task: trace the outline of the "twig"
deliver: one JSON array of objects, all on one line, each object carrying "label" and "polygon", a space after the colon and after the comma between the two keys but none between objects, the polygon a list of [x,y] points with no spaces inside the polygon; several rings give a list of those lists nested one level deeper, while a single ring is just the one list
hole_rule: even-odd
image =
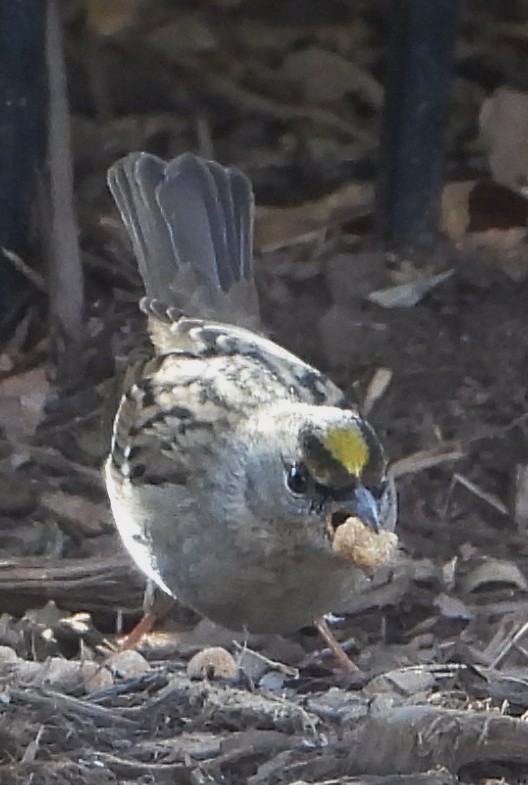
[{"label": "twig", "polygon": [[42,275],[33,269],[17,254],[13,251],[3,247],[0,250],[7,260],[11,262],[14,268],[30,281],[39,291],[47,293],[47,289],[45,281]]},{"label": "twig", "polygon": [[35,761],[38,751],[40,745],[40,741],[42,737],[45,727],[42,723],[37,732],[36,736],[27,746],[21,759],[21,763],[31,763]]},{"label": "twig", "polygon": [[57,471],[70,474],[72,471],[100,487],[103,487],[103,482],[101,472],[97,469],[79,463],[68,458],[51,447],[43,447],[29,444],[8,442],[18,454],[26,455],[36,463],[49,467]]},{"label": "twig", "polygon": [[387,368],[381,367],[376,370],[369,383],[361,408],[362,413],[367,417],[371,412],[377,401],[381,399],[387,390],[392,380],[393,375],[391,370]]},{"label": "twig", "polygon": [[121,557],[107,557],[72,559],[63,559],[54,564],[46,557],[0,559],[0,604],[3,611],[14,615],[24,612],[29,607],[43,606],[47,600],[54,600],[59,607],[77,612],[81,608],[89,612],[115,613],[120,610],[135,614],[141,609],[144,583],[128,557],[124,553]]},{"label": "twig", "polygon": [[[492,662],[490,667],[497,668],[502,664],[512,649],[513,648],[517,649],[522,648],[518,646],[520,640],[525,636],[528,631],[528,622],[525,622],[515,634],[509,639],[493,661]],[[522,650],[524,654],[524,649],[522,649]]]},{"label": "twig", "polygon": [[[505,426],[484,426],[467,438],[462,438],[444,442],[430,449],[418,451],[396,461],[391,465],[390,472],[395,479],[403,475],[417,472],[447,462],[464,458],[472,445],[479,441],[486,439],[502,438],[514,428],[524,423],[528,417],[528,412],[515,418]],[[505,507],[501,506],[499,511],[503,512]]]},{"label": "twig", "polygon": [[483,501],[491,506],[500,513],[504,515],[509,515],[509,508],[503,503],[501,499],[494,494],[483,490],[478,486],[463,475],[456,472],[453,476],[453,482],[461,484],[465,488]]},{"label": "twig", "polygon": [[57,0],[48,0],[47,35],[46,55],[49,83],[48,156],[49,200],[48,208],[49,216],[47,243],[49,248],[50,274],[50,309],[59,333],[58,337],[63,343],[58,350],[61,371],[71,379],[79,372],[82,355],[79,351],[83,335],[84,290],[82,267],[73,202],[73,187],[71,141],[64,58]]},{"label": "twig", "polygon": [[[356,141],[368,149],[374,149],[376,142],[374,135],[362,130],[355,124],[325,109],[315,106],[294,106],[283,103],[273,98],[261,95],[239,85],[224,74],[217,74],[202,60],[181,54],[174,49],[169,54],[163,53],[152,47],[147,47],[143,38],[140,46],[133,46],[134,58],[143,58],[143,66],[150,69],[154,63],[162,63],[168,70],[180,69],[192,82],[193,88],[202,94],[220,96],[228,102],[248,112],[276,119],[283,122],[309,121],[318,126],[328,128]],[[175,93],[174,100],[179,103],[180,99],[179,93]]]},{"label": "twig", "polygon": [[172,51],[168,62],[178,67],[194,80],[194,88],[203,92],[221,96],[227,101],[255,113],[287,122],[309,121],[318,126],[322,126],[341,133],[348,137],[356,140],[368,148],[372,148],[375,143],[374,136],[362,130],[356,125],[325,109],[315,106],[292,106],[253,92],[239,85],[224,75],[215,73],[205,67],[204,63]]},{"label": "twig", "polygon": [[31,707],[45,708],[49,710],[50,715],[62,714],[80,721],[90,721],[100,727],[109,726],[124,726],[130,728],[136,727],[135,721],[128,717],[123,716],[123,712],[119,708],[111,709],[52,690],[32,687],[27,689],[11,688],[10,697],[14,702]]},{"label": "twig", "polygon": [[407,474],[413,474],[444,463],[458,460],[466,456],[466,452],[460,444],[455,442],[441,444],[428,450],[418,451],[396,461],[391,465],[390,470],[391,475],[395,479]]}]

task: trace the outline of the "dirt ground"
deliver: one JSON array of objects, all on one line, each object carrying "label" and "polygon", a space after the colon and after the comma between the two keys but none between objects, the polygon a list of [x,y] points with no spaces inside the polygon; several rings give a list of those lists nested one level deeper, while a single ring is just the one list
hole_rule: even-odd
[{"label": "dirt ground", "polygon": [[[107,4],[77,0],[62,5],[73,126],[77,208],[86,290],[86,332],[81,362],[66,388],[56,373],[57,344],[49,327],[48,299],[32,282],[1,343],[0,373],[0,784],[208,783],[266,785],[293,783],[524,783],[528,781],[528,451],[528,252],[523,195],[517,192],[493,156],[479,134],[478,119],[484,100],[505,85],[515,90],[515,121],[503,120],[504,138],[513,125],[528,129],[528,72],[524,54],[528,9],[524,3],[472,2],[462,8],[449,129],[448,184],[464,182],[462,191],[445,189],[442,219],[446,236],[434,251],[411,250],[397,254],[378,250],[371,234],[372,199],[383,72],[388,38],[387,4],[308,3],[300,15],[297,3],[220,0],[174,5],[156,0]],[[138,275],[104,184],[105,169],[119,154],[142,148],[169,157],[190,149],[242,166],[254,180],[257,199],[257,274],[265,326],[274,339],[324,370],[369,412],[395,466],[400,502],[398,557],[366,582],[333,629],[360,669],[353,677],[339,671],[312,628],[288,637],[251,636],[246,641],[181,609],[172,609],[158,630],[134,652],[116,652],[118,637],[140,618],[144,582],[121,547],[113,526],[99,470],[108,445],[115,376],[144,337]],[[47,281],[38,241],[28,264]],[[199,666],[193,656],[213,645],[212,664]],[[479,179],[490,189],[492,210],[475,189]],[[528,174],[528,162],[510,151],[511,160]]]}]

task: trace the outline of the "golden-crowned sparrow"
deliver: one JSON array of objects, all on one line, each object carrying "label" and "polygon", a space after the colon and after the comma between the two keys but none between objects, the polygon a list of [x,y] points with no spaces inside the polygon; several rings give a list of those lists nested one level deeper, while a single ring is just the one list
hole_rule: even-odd
[{"label": "golden-crowned sparrow", "polygon": [[258,308],[252,268],[253,197],[250,183],[242,172],[187,154],[167,163],[150,154],[132,153],[113,165],[108,174],[109,186],[132,242],[147,295],[141,305],[148,317],[153,356],[139,364],[122,395],[114,423],[111,452],[106,463],[106,482],[114,516],[124,543],[141,570],[162,589],[205,616],[229,628],[261,632],[292,632],[331,610],[341,610],[357,584],[359,567],[332,546],[332,533],[351,515],[375,531],[393,531],[396,519],[396,497],[392,482],[387,476],[384,452],[372,428],[326,376],[249,327],[258,325]]}]

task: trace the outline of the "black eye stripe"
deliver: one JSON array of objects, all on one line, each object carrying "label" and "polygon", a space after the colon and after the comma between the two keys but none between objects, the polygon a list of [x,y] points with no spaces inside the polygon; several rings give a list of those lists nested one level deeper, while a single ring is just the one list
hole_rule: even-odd
[{"label": "black eye stripe", "polygon": [[376,499],[380,499],[384,495],[388,488],[389,484],[387,478],[381,480],[378,484],[374,485],[375,486],[367,485],[367,486],[370,491]]}]

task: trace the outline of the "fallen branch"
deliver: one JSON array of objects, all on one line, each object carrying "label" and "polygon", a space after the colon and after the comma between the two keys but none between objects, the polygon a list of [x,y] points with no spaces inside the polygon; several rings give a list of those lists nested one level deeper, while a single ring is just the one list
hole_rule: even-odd
[{"label": "fallen branch", "polygon": [[120,611],[135,612],[141,611],[144,582],[125,554],[121,557],[106,558],[64,559],[53,565],[48,558],[14,559],[0,560],[0,604],[3,612],[18,615],[33,607],[41,607],[52,599],[62,610],[115,613]]}]

